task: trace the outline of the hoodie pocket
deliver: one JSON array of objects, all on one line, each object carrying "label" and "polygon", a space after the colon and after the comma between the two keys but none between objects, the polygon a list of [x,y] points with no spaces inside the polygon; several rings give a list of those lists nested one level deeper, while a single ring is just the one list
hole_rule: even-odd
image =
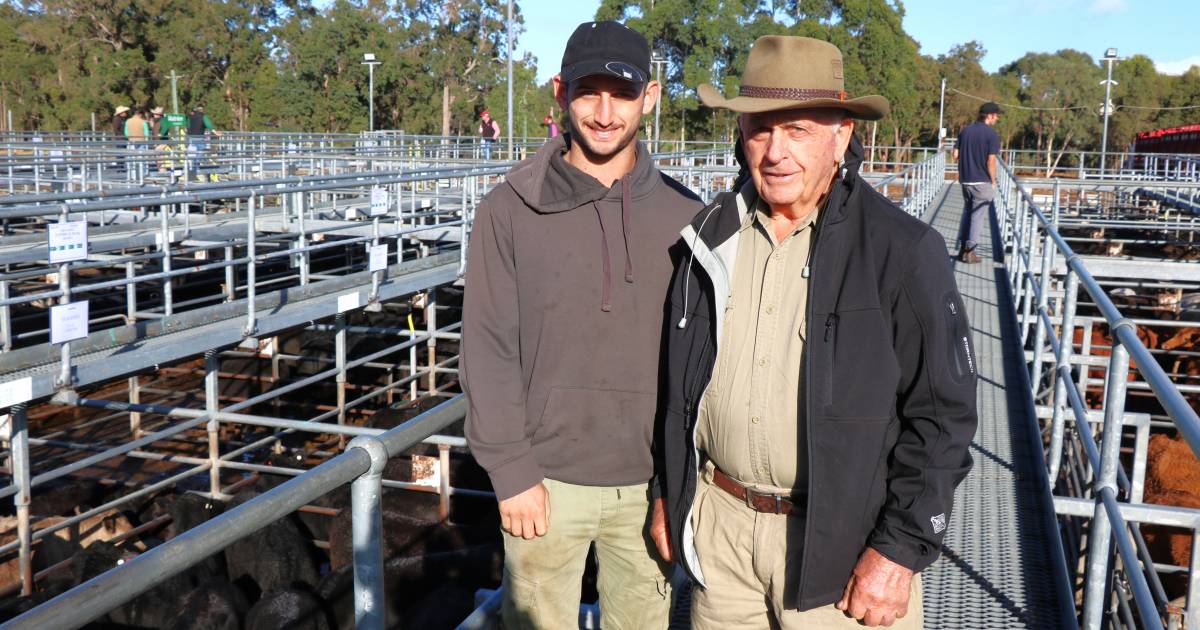
[{"label": "hoodie pocket", "polygon": [[539,462],[548,470],[567,470],[595,472],[599,474],[616,473],[628,477],[630,467],[645,466],[650,473],[650,451],[656,402],[653,393],[566,387],[555,387],[551,391],[541,422],[531,438],[537,450]]}]

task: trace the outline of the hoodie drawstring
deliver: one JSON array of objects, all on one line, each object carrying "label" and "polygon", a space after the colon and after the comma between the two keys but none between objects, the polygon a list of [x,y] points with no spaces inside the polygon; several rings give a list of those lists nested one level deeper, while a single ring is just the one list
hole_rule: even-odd
[{"label": "hoodie drawstring", "polygon": [[593,201],[593,207],[595,208],[600,226],[601,246],[603,273],[602,297],[601,310],[604,312],[610,312],[612,308],[611,303],[611,266],[609,250],[605,227],[599,205]]},{"label": "hoodie drawstring", "polygon": [[[602,299],[601,308],[602,312],[610,312],[612,308],[612,285],[611,262],[606,231],[601,211],[598,203],[594,201],[593,206],[596,211],[600,227],[603,273]],[[622,189],[621,211],[622,217],[622,234],[625,251],[625,266],[624,270],[625,282],[634,283],[633,266],[629,243],[630,223],[630,177],[627,173],[620,181]]]},{"label": "hoodie drawstring", "polygon": [[622,192],[622,236],[624,241],[625,251],[625,280],[628,284],[634,282],[632,261],[629,242],[630,224],[630,175],[626,174],[621,180]]}]

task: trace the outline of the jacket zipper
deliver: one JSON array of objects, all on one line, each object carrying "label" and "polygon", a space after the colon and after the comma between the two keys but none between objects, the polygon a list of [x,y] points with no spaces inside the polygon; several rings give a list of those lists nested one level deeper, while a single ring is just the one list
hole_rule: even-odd
[{"label": "jacket zipper", "polygon": [[[803,599],[805,582],[809,565],[809,543],[812,526],[811,509],[813,493],[813,449],[812,418],[814,407],[812,403],[813,386],[811,377],[813,359],[811,352],[806,354],[805,402],[805,443],[807,460],[805,464],[807,469],[806,488],[806,515],[802,542],[801,573],[797,589],[798,601]],[[817,220],[813,246],[808,263],[810,273],[808,281],[805,324],[806,328],[806,338],[811,339],[814,316],[814,286],[819,278],[818,255],[826,238],[822,238],[829,213],[828,204]],[[830,318],[826,319],[826,341],[830,332]],[[840,204],[845,205],[844,199]],[[830,317],[835,317],[831,312]]]},{"label": "jacket zipper", "polygon": [[836,325],[837,323],[838,317],[836,313],[830,313],[827,317],[825,324],[824,342],[829,343],[831,340],[831,333]]}]

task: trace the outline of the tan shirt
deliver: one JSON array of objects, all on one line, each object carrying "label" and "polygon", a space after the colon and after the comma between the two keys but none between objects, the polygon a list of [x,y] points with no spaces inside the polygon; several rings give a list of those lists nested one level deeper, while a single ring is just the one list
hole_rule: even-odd
[{"label": "tan shirt", "polygon": [[730,295],[724,315],[723,330],[713,372],[698,412],[697,445],[725,473],[764,492],[787,493],[807,488],[806,453],[799,452],[805,443],[799,405],[804,351],[808,280],[805,276],[817,211],[779,243],[771,229],[769,208],[759,200],[752,184],[740,191],[745,207],[756,208],[742,219]]}]

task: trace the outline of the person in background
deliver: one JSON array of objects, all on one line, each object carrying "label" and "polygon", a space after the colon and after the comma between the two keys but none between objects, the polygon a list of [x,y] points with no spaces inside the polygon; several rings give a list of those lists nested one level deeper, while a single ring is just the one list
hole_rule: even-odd
[{"label": "person in background", "polygon": [[1001,110],[997,103],[987,102],[980,106],[977,121],[964,129],[960,135],[953,152],[953,158],[958,162],[958,174],[964,202],[964,210],[959,239],[960,243],[958,258],[961,262],[972,264],[982,262],[976,251],[980,240],[984,223],[988,220],[989,212],[994,210],[997,161],[1000,148],[1000,138],[993,128],[999,119]]},{"label": "person in background", "polygon": [[552,115],[546,115],[542,123],[547,126],[547,138],[553,138],[559,136],[559,129]]},{"label": "person in background", "polygon": [[142,154],[148,141],[151,137],[150,126],[145,117],[143,108],[139,107],[132,110],[132,113],[125,122],[124,133],[128,143],[128,147],[134,154],[132,158],[135,164],[143,158]]},{"label": "person in background", "polygon": [[115,108],[112,130],[114,137],[122,141],[125,137],[125,124],[129,114],[130,108],[126,106],[119,106]]},{"label": "person in background", "polygon": [[187,131],[188,141],[188,152],[191,156],[192,172],[196,174],[199,181],[203,181],[203,176],[199,174],[199,168],[204,154],[207,150],[209,145],[208,134],[218,137],[222,135],[214,126],[211,119],[206,115],[204,105],[195,105],[188,119]]},{"label": "person in background", "polygon": [[659,171],[638,135],[641,117],[652,111],[661,87],[649,77],[650,49],[645,37],[615,21],[581,24],[570,37],[554,85],[556,100],[568,117],[569,131],[546,142],[534,156],[519,163],[479,204],[469,245],[462,337],[463,388],[471,402],[464,432],[473,454],[489,474],[498,502],[505,549],[503,624],[509,630],[532,628],[555,630],[578,627],[581,584],[590,547],[595,545],[602,626],[606,630],[666,629],[671,598],[667,564],[656,557],[648,533],[651,439],[655,422],[664,303],[680,230],[702,205],[694,195]]},{"label": "person in background", "polygon": [[[115,108],[112,124],[112,131],[114,138],[114,148],[120,151],[124,150],[127,144],[125,132],[125,125],[131,108],[122,105]],[[117,169],[124,170],[124,157],[118,157],[115,162]]]},{"label": "person in background", "polygon": [[500,135],[500,129],[498,123],[490,116],[490,112],[485,109],[480,113],[481,121],[478,127],[477,132],[481,140],[483,159],[488,160],[491,158],[491,145],[499,141]]},{"label": "person in background", "polygon": [[151,129],[156,139],[165,139],[167,130],[163,125],[164,117],[164,111],[163,107],[159,106],[150,110],[151,120]]}]

